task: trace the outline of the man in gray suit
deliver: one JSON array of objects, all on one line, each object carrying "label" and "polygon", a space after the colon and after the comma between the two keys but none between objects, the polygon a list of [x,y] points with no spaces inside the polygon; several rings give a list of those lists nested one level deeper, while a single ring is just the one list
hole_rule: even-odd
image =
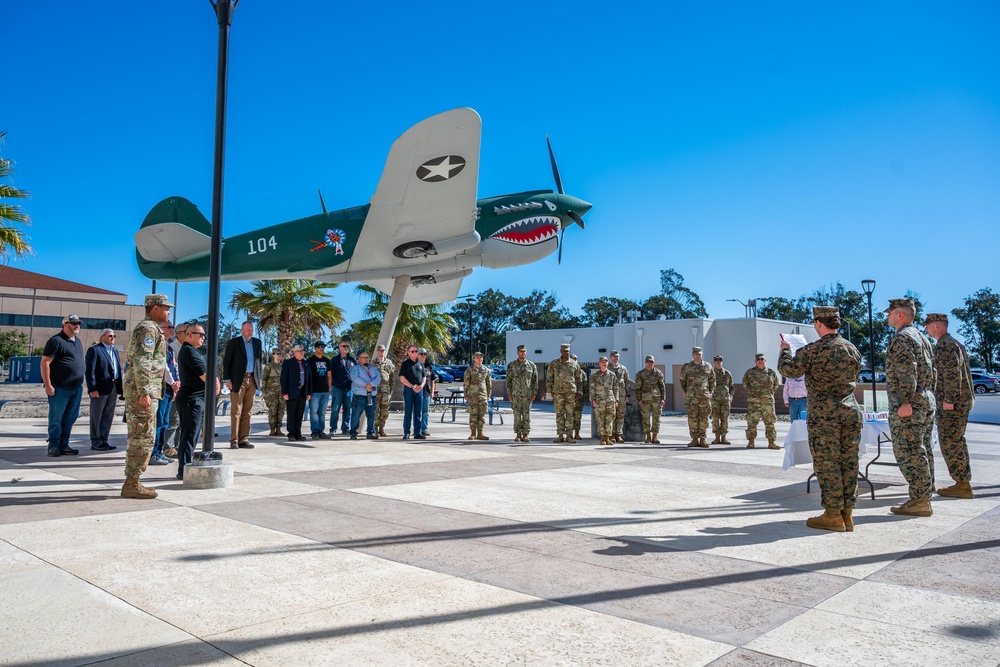
[{"label": "man in gray suit", "polygon": [[108,443],[109,433],[114,417],[118,396],[123,393],[122,380],[122,366],[119,353],[114,346],[116,338],[115,331],[105,328],[100,335],[100,341],[88,349],[85,358],[85,378],[90,399],[90,428],[91,450],[102,451],[109,451],[117,448]]}]

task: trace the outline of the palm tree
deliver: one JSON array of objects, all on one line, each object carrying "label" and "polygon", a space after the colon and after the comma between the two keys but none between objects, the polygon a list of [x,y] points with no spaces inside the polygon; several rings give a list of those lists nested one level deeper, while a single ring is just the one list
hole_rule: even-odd
[{"label": "palm tree", "polygon": [[296,334],[317,337],[322,333],[323,326],[333,330],[344,323],[344,311],[331,302],[326,290],[335,288],[337,284],[301,279],[251,281],[252,291],[234,290],[228,306],[238,312],[243,312],[257,321],[261,329],[276,328],[278,345],[288,356]]},{"label": "palm tree", "polygon": [[[23,199],[29,196],[28,192],[1,182],[13,174],[12,164],[9,160],[0,158],[0,261],[4,261],[11,257],[19,258],[31,253],[33,248],[28,244],[27,238],[21,230],[13,226],[13,224],[29,225],[30,221],[29,217],[22,209],[20,205],[6,203],[4,199]],[[0,132],[0,146],[6,133]]]},{"label": "palm tree", "polygon": [[[393,336],[388,346],[391,357],[398,361],[406,358],[405,349],[411,344],[426,348],[430,354],[444,354],[450,349],[452,342],[451,331],[457,324],[449,314],[443,312],[440,305],[411,306],[403,303]],[[388,295],[367,285],[358,285],[354,291],[369,297],[369,302],[362,313],[368,318],[355,323],[351,329],[355,344],[359,342],[374,345],[377,340],[387,308],[389,299]]]}]

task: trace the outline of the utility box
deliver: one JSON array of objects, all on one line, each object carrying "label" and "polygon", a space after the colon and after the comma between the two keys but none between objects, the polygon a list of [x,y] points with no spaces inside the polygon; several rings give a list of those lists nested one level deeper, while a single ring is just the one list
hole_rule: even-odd
[{"label": "utility box", "polygon": [[17,383],[31,383],[42,384],[42,379],[40,369],[42,358],[41,356],[31,356],[29,357],[11,357],[9,361],[10,366],[10,370],[7,381]]}]

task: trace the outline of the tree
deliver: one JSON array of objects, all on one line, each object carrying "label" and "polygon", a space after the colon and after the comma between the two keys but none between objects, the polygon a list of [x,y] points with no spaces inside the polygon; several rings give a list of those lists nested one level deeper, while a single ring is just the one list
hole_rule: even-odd
[{"label": "tree", "polygon": [[962,322],[959,331],[966,341],[970,350],[980,357],[985,368],[991,374],[998,365],[1000,349],[1000,295],[986,287],[965,298],[965,307],[955,309],[950,312]]},{"label": "tree", "polygon": [[454,360],[471,364],[473,360],[469,358],[470,338],[473,349],[486,353],[506,350],[506,340],[505,333],[510,329],[519,305],[519,300],[497,290],[489,289],[474,296],[475,300],[470,309],[468,302],[457,301],[449,312],[455,323],[452,332],[452,348],[449,356]]},{"label": "tree", "polygon": [[235,311],[244,313],[263,330],[277,329],[277,346],[288,354],[295,336],[317,338],[323,337],[323,327],[333,330],[344,324],[344,314],[342,309],[331,302],[326,290],[335,288],[337,284],[301,279],[251,281],[252,291],[234,290],[228,306]]},{"label": "tree", "polygon": [[[431,355],[444,355],[452,345],[451,331],[456,325],[455,320],[448,314],[443,312],[441,305],[410,306],[404,303],[401,308],[394,332],[387,351],[398,364],[407,358],[405,350],[410,345],[426,348]],[[389,295],[367,285],[359,285],[354,289],[357,293],[368,296],[369,300],[363,311],[366,318],[353,324],[350,329],[350,339],[356,349],[364,348],[371,350],[376,344],[389,302]]]},{"label": "tree", "polygon": [[[20,205],[6,202],[10,199],[23,199],[29,197],[29,193],[2,181],[10,178],[13,173],[12,161],[0,157],[0,262],[6,261],[12,257],[19,258],[31,254],[32,250],[23,231],[14,225],[30,225],[30,219]],[[0,132],[0,146],[6,133]]]},{"label": "tree", "polygon": [[801,323],[811,323],[813,319],[811,308],[804,297],[792,300],[782,297],[758,298],[757,316],[761,318]]},{"label": "tree", "polygon": [[529,296],[521,298],[514,298],[515,304],[515,310],[511,322],[513,328],[521,330],[542,330],[577,327],[581,325],[579,318],[571,314],[568,308],[558,305],[558,298],[555,294],[536,289]]},{"label": "tree", "polygon": [[0,331],[0,363],[4,363],[12,357],[24,355],[28,344],[28,336],[22,331],[16,330]]},{"label": "tree", "polygon": [[676,304],[674,312],[677,314],[673,317],[668,314],[668,319],[677,319],[700,318],[709,317],[704,304],[698,295],[683,284],[683,276],[671,268],[660,272],[661,295],[670,299]]},{"label": "tree", "polygon": [[630,310],[640,311],[640,304],[632,300],[613,297],[598,297],[588,299],[582,308],[583,315],[581,319],[583,326],[592,327],[608,327],[613,325]]}]

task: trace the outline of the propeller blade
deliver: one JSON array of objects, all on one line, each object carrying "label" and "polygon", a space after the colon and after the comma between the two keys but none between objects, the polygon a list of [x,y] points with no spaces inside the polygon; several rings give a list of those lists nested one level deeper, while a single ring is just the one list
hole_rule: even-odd
[{"label": "propeller blade", "polygon": [[575,212],[570,210],[571,211],[567,211],[568,216],[575,222],[583,229],[585,229],[585,224],[581,216]]},{"label": "propeller blade", "polygon": [[548,135],[546,135],[546,140],[554,178],[557,188],[557,192],[560,194],[564,194],[561,178]]},{"label": "propeller blade", "polygon": [[557,264],[561,265],[561,259],[563,247],[563,243],[565,231],[565,227],[561,230],[560,235],[558,253]]}]

